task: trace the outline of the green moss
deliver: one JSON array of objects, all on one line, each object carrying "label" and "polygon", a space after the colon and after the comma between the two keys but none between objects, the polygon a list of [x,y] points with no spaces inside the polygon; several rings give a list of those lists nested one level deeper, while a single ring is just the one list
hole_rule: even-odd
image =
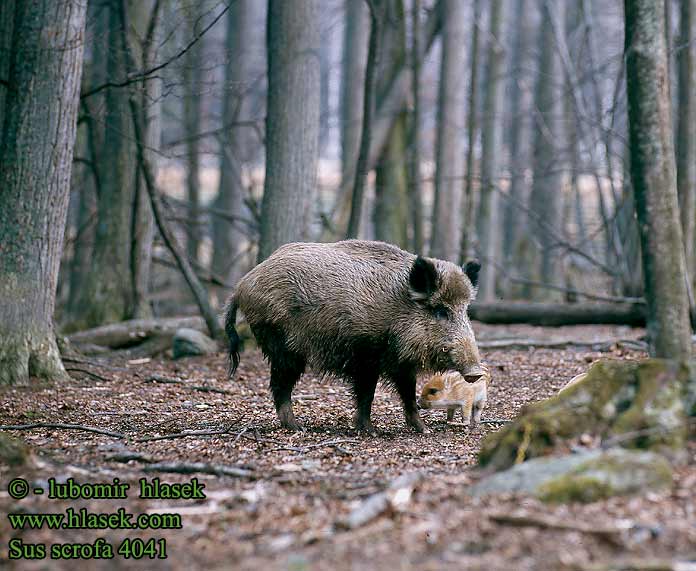
[{"label": "green moss", "polygon": [[550,503],[569,503],[574,502],[589,503],[613,496],[611,488],[608,484],[595,477],[579,475],[567,475],[551,481],[541,486],[538,494],[541,500]]},{"label": "green moss", "polygon": [[[622,446],[656,451],[667,454],[675,454],[683,448],[686,435],[684,387],[690,377],[690,367],[673,361],[653,359],[639,362],[603,361],[591,367],[586,378],[561,394],[524,408],[516,421],[484,439],[479,457],[480,464],[500,470],[524,460],[549,454],[560,442],[575,438],[586,433],[606,439],[614,439]],[[696,400],[691,406],[696,407]]]},{"label": "green moss", "polygon": [[0,464],[3,464],[11,466],[22,466],[27,462],[29,455],[29,449],[23,441],[8,434],[0,432]]}]

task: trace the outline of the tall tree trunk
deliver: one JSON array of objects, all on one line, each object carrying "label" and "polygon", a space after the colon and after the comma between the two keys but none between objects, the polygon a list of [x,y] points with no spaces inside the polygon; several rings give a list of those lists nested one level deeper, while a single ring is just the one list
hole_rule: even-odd
[{"label": "tall tree trunk", "polygon": [[[140,175],[136,185],[133,204],[131,233],[132,237],[131,260],[133,298],[130,317],[139,319],[151,317],[152,311],[148,298],[148,294],[152,262],[152,249],[154,238],[154,223],[152,211],[142,175]],[[160,39],[162,4],[167,0],[141,0],[134,5],[136,20],[134,24],[138,42],[134,42],[139,49],[139,64],[142,69],[151,69],[157,60],[157,49],[160,43]],[[151,78],[141,84],[141,107],[144,111],[144,133],[147,157],[156,178],[160,159],[157,152],[161,145],[161,79]]]},{"label": "tall tree trunk", "polygon": [[[5,0],[0,3],[0,80],[7,81],[9,77],[10,64],[11,60],[11,53],[13,34],[15,0]],[[7,90],[7,86],[0,82],[0,131],[1,133],[4,117],[4,113]]]},{"label": "tall tree trunk", "polygon": [[461,192],[463,177],[463,152],[461,134],[464,123],[464,47],[466,43],[466,4],[458,0],[446,0],[440,4],[443,21],[443,35],[442,54],[438,103],[438,115],[436,161],[436,183],[431,236],[431,256],[456,262],[459,258],[461,219]]},{"label": "tall tree trunk", "polygon": [[681,0],[680,49],[678,53],[679,78],[678,91],[678,107],[677,160],[677,186],[688,275],[692,281],[696,280],[696,169],[696,82],[694,76],[696,72],[696,0]]},{"label": "tall tree trunk", "polygon": [[498,238],[500,232],[498,212],[499,194],[496,188],[500,165],[499,158],[502,154],[503,74],[504,52],[502,29],[504,21],[504,8],[505,0],[492,0],[491,7],[488,41],[487,74],[485,85],[486,89],[483,112],[482,139],[481,196],[478,212],[479,251],[483,262],[483,270],[479,282],[479,296],[482,301],[491,301],[495,295],[496,263],[499,259],[498,248],[499,243]]},{"label": "tall tree trunk", "polygon": [[[558,278],[558,257],[552,249],[555,240],[544,226],[549,225],[558,230],[560,221],[563,176],[560,152],[562,131],[562,102],[559,60],[553,32],[553,15],[549,13],[551,6],[547,1],[541,0],[543,17],[539,43],[539,67],[535,93],[535,103],[538,110],[534,136],[533,181],[530,203],[532,214],[530,218],[530,227],[532,235],[537,235],[541,251],[537,277],[533,275],[527,276],[534,280],[554,285]],[[556,10],[562,10],[562,3],[552,3]],[[537,295],[548,296],[548,290],[540,290]]]},{"label": "tall tree trunk", "polygon": [[216,209],[232,216],[234,221],[212,214],[213,245],[212,272],[230,284],[235,284],[246,268],[238,258],[247,239],[241,228],[240,217],[247,211],[244,207],[244,188],[242,176],[244,162],[250,159],[249,147],[251,143],[247,128],[232,124],[248,118],[250,110],[250,98],[247,91],[251,82],[249,55],[253,34],[253,0],[238,0],[230,5],[227,19],[225,83],[225,92],[223,96],[223,131],[221,137],[220,181],[215,205]]},{"label": "tall tree trunk", "polygon": [[[408,248],[408,180],[407,157],[407,113],[402,109],[393,123],[376,167],[375,190],[375,202],[373,214],[375,238],[404,248]],[[378,52],[376,93],[378,102],[382,102],[389,87],[385,82],[389,70],[406,60],[406,37],[404,0],[386,0],[384,16],[380,16],[381,46]],[[367,164],[362,172],[367,173],[368,169]]]},{"label": "tall tree trunk", "polygon": [[341,155],[342,185],[354,185],[355,169],[359,151],[363,116],[363,106],[364,86],[370,28],[370,22],[369,11],[365,0],[345,0],[345,28],[343,42],[343,53],[340,108],[341,112]]},{"label": "tall tree trunk", "polygon": [[[385,5],[381,2],[376,2],[371,5],[370,12],[370,26],[369,43],[363,88],[364,92],[362,99],[363,107],[359,146],[357,161],[353,170],[343,173],[349,177],[351,172],[354,178],[353,189],[351,196],[350,213],[346,234],[346,238],[358,238],[360,234],[363,206],[363,199],[369,170],[368,166],[373,114],[376,103],[376,82],[377,66],[383,41],[382,34],[382,22],[385,16],[384,9]],[[339,224],[341,217],[339,212]]]},{"label": "tall tree trunk", "polygon": [[421,93],[420,87],[421,69],[420,15],[421,5],[420,0],[413,0],[411,21],[412,25],[411,36],[411,50],[412,86],[413,107],[410,120],[411,139],[409,145],[410,150],[409,161],[409,192],[410,198],[409,202],[412,228],[411,250],[419,254],[424,253],[423,216],[421,174]]},{"label": "tall tree trunk", "polygon": [[[101,179],[100,192],[98,198],[98,214],[93,259],[83,285],[79,310],[71,327],[78,329],[119,321],[128,317],[133,309],[130,236],[134,185],[136,177],[132,139],[132,127],[128,106],[128,93],[126,89],[113,87],[106,90],[105,99],[104,137],[99,168]],[[121,47],[121,22],[118,9],[118,0],[110,0],[108,4],[108,45],[107,75],[114,82],[126,77],[128,72]]]},{"label": "tall tree trunk", "polygon": [[[184,100],[184,130],[186,138],[186,192],[188,204],[187,245],[187,253],[190,260],[197,262],[201,231],[200,222],[200,140],[198,136],[201,131],[202,113],[202,92],[204,36],[187,52],[183,70],[183,78],[185,91]],[[194,37],[198,31],[196,10],[192,5],[187,16],[189,26],[188,36]]]},{"label": "tall tree trunk", "polygon": [[319,0],[307,0],[289,3],[284,0],[269,0],[267,24],[268,66],[268,97],[266,127],[266,173],[262,209],[261,232],[258,260],[262,261],[281,245],[306,238],[313,208],[312,197],[316,180],[318,155],[320,70],[316,53],[319,48]]},{"label": "tall tree trunk", "polygon": [[653,356],[667,358],[686,358],[690,355],[691,345],[682,237],[679,219],[668,83],[668,63],[664,31],[663,1],[649,0],[625,0],[625,16],[626,24],[625,51],[631,157],[631,171],[641,238],[646,301],[648,306],[648,325],[650,352]]},{"label": "tall tree trunk", "polygon": [[29,376],[50,379],[61,378],[66,375],[60,359],[53,329],[53,318],[56,286],[66,218],[82,69],[86,3],[67,0],[29,0],[16,3],[7,96],[4,109],[5,119],[0,142],[0,203],[4,208],[0,220],[0,385],[27,381]]},{"label": "tall tree trunk", "polygon": [[530,145],[530,126],[528,118],[528,111],[530,103],[529,75],[526,69],[526,56],[530,41],[529,24],[528,25],[530,4],[529,0],[516,0],[515,15],[510,22],[514,31],[514,38],[512,52],[512,72],[509,89],[509,105],[511,120],[510,131],[509,154],[511,163],[510,174],[509,198],[503,206],[503,260],[506,267],[514,264],[516,247],[519,238],[520,222],[519,203],[526,204],[527,186],[525,172],[528,166],[529,155],[527,149]]},{"label": "tall tree trunk", "polygon": [[479,129],[478,123],[479,67],[481,12],[481,0],[474,0],[472,28],[472,40],[470,67],[470,79],[468,99],[468,114],[467,118],[468,140],[466,160],[466,175],[463,201],[462,228],[462,239],[460,251],[460,263],[464,263],[466,259],[472,258],[475,254],[474,249],[477,239],[475,229],[475,198],[474,191],[475,169],[475,150]]}]

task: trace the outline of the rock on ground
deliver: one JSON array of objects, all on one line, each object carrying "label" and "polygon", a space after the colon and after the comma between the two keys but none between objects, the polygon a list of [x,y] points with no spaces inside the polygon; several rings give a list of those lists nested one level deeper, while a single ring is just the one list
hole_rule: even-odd
[{"label": "rock on ground", "polygon": [[173,338],[173,357],[176,359],[189,356],[197,356],[209,354],[217,352],[218,348],[215,341],[203,333],[194,329],[184,328],[179,328],[176,332]]}]

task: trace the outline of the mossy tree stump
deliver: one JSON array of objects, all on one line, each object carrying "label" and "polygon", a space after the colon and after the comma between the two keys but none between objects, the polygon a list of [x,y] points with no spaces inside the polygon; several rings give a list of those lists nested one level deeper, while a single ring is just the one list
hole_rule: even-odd
[{"label": "mossy tree stump", "polygon": [[651,359],[640,362],[610,361],[600,362],[591,367],[585,379],[552,398],[525,407],[515,422],[485,438],[479,457],[480,464],[500,471],[528,459],[548,455],[559,445],[585,434],[601,438],[603,444],[658,452],[673,460],[681,460],[687,435],[687,417],[696,415],[696,361],[682,362],[659,359]]}]

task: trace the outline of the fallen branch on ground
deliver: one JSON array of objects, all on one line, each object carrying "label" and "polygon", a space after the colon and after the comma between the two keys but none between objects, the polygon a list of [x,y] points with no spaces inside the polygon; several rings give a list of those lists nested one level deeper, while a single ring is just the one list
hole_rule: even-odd
[{"label": "fallen branch on ground", "polygon": [[78,430],[111,436],[115,438],[123,439],[127,436],[123,434],[103,429],[75,424],[50,423],[40,422],[36,423],[19,425],[0,425],[0,430],[8,431],[13,430],[29,430],[37,428],[44,428],[70,430]]},{"label": "fallen branch on ground", "polygon": [[529,339],[498,339],[500,340],[482,341],[477,342],[479,349],[496,350],[522,350],[531,348],[550,349],[564,349],[571,348],[580,350],[581,349],[605,352],[611,351],[613,347],[623,347],[629,349],[643,351],[647,351],[647,343],[637,340],[626,339],[616,340],[610,340],[595,342],[581,342],[568,340],[556,341],[549,341]]},{"label": "fallen branch on ground", "polygon": [[170,462],[160,462],[143,467],[143,472],[162,472],[188,474],[199,473],[212,474],[218,476],[225,476],[240,477],[254,479],[258,477],[255,472],[250,470],[236,467],[217,464],[202,463]]},{"label": "fallen branch on ground", "polygon": [[533,514],[526,512],[509,513],[499,512],[488,514],[488,518],[497,523],[523,527],[532,526],[547,529],[553,529],[579,532],[599,536],[619,546],[623,545],[621,535],[632,527],[632,524],[625,526],[603,526],[592,523],[592,524],[575,521],[569,521],[558,518],[554,516],[542,514]]},{"label": "fallen branch on ground", "polygon": [[402,511],[410,501],[414,488],[424,477],[419,473],[408,473],[400,476],[391,482],[387,489],[383,491],[370,496],[362,502],[344,519],[337,521],[336,526],[343,529],[354,529],[368,523],[386,511]]},{"label": "fallen branch on ground", "polygon": [[573,568],[579,571],[696,571],[696,563],[687,561],[666,560],[636,559],[631,559],[614,562],[600,563],[594,563],[586,565],[575,565]]},{"label": "fallen branch on ground", "polygon": [[230,394],[230,391],[205,385],[190,385],[183,380],[157,375],[151,375],[146,380],[146,382],[152,382],[166,384],[174,384],[181,385],[189,389],[204,392],[224,394]]}]

